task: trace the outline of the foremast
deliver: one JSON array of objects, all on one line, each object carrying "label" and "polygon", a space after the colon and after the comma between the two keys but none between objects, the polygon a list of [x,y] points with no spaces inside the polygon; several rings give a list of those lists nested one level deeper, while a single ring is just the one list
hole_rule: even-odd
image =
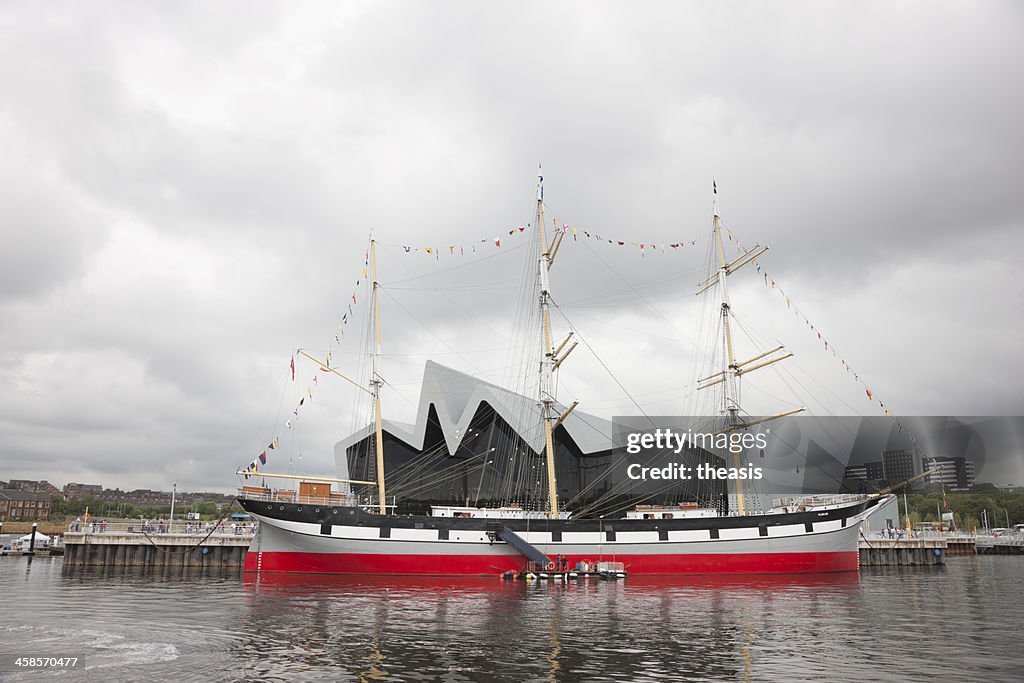
[{"label": "foremast", "polygon": [[550,289],[549,272],[564,234],[556,232],[550,244],[547,238],[544,214],[543,195],[543,176],[538,172],[537,201],[534,223],[538,231],[540,243],[540,254],[537,265],[539,293],[538,304],[540,308],[543,339],[538,401],[544,429],[548,496],[548,516],[556,519],[559,515],[559,507],[553,436],[554,431],[576,406],[576,401],[562,413],[558,413],[554,392],[553,373],[575,347],[575,343],[560,356],[558,355],[572,336],[571,332],[556,349],[553,345],[550,318]]},{"label": "foremast", "polygon": [[384,456],[382,432],[381,399],[380,397],[382,381],[380,373],[381,339],[379,312],[379,285],[377,277],[375,250],[375,240],[371,239],[370,246],[371,275],[372,279],[372,304],[374,331],[374,350],[372,355],[370,387],[374,402],[375,424],[375,436],[376,474],[379,502],[379,514],[386,515]]}]

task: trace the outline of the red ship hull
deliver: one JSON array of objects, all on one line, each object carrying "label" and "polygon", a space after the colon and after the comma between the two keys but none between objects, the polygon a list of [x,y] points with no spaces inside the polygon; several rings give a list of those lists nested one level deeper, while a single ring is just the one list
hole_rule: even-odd
[{"label": "red ship hull", "polygon": [[[497,557],[490,555],[407,555],[286,552],[250,552],[245,559],[245,572],[316,573],[376,575],[475,576],[522,570],[524,566],[523,557]],[[605,556],[599,559],[622,562],[629,574],[671,575],[676,574],[729,574],[822,573],[858,571],[858,552],[785,552],[780,553],[627,555]],[[594,561],[600,558],[566,555],[570,568],[583,561]]]}]

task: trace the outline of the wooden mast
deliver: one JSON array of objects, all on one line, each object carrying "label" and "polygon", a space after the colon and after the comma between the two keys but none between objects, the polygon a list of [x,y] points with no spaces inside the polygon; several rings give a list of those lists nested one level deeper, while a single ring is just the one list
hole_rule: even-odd
[{"label": "wooden mast", "polygon": [[381,337],[379,315],[379,285],[377,279],[377,273],[375,253],[375,240],[371,239],[370,246],[370,251],[372,286],[372,301],[375,347],[372,356],[372,375],[370,383],[374,401],[375,425],[376,474],[379,502],[379,511],[380,515],[386,515],[385,480],[380,390],[382,382],[380,376],[380,363]]},{"label": "wooden mast", "polygon": [[538,271],[540,291],[539,300],[542,317],[544,358],[541,363],[539,398],[544,428],[548,491],[549,518],[558,518],[558,498],[553,439],[553,421],[559,418],[554,413],[553,383],[552,379],[555,363],[549,313],[550,287],[548,275],[552,262],[547,240],[543,208],[543,177],[539,172],[537,188],[537,208],[535,218],[535,225],[539,231],[541,255],[538,261]]},{"label": "wooden mast", "polygon": [[[713,220],[713,234],[719,259],[718,281],[721,287],[721,319],[724,345],[722,379],[724,384],[723,403],[723,411],[726,415],[727,429],[734,429],[739,421],[738,413],[739,407],[736,392],[736,372],[738,368],[735,358],[730,322],[730,306],[727,285],[728,269],[723,245],[717,201],[717,187],[715,193]],[[742,481],[737,478],[735,484],[737,503],[737,511],[739,515],[745,515],[745,500]],[[733,465],[738,471],[741,466],[738,453],[733,453]]]},{"label": "wooden mast", "polygon": [[[726,431],[731,432],[804,411],[804,407],[790,410],[750,421],[743,421],[739,415],[738,379],[744,374],[773,364],[790,357],[792,353],[771,357],[785,348],[780,346],[741,362],[736,362],[730,321],[731,307],[728,294],[727,277],[744,266],[754,262],[757,257],[767,251],[767,246],[756,245],[730,262],[726,260],[717,200],[717,186],[713,183],[714,192],[713,211],[713,238],[718,257],[719,268],[698,286],[698,295],[717,284],[721,285],[721,322],[723,333],[723,370],[699,380],[697,389],[702,390],[718,384],[724,385],[722,411],[726,418]],[[742,480],[735,479],[735,489],[738,515],[747,514]],[[733,465],[737,470],[741,468],[740,453],[732,453]],[[755,365],[749,364],[762,360]]]}]

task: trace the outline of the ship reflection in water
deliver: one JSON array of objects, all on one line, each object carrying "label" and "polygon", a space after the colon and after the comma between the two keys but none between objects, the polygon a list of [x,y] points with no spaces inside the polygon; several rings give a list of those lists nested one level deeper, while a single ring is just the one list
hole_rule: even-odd
[{"label": "ship reflection in water", "polygon": [[[481,579],[354,577],[314,575],[222,575],[62,570],[58,560],[0,559],[0,593],[17,599],[0,612],[0,652],[85,655],[88,667],[72,676],[75,681],[147,680],[204,681],[267,680],[375,681],[778,680],[862,681],[867,680],[1018,680],[1019,623],[1024,617],[1024,576],[1017,557],[959,557],[944,567],[871,569],[857,573],[788,576],[692,577],[530,584]],[[0,680],[34,680],[33,674],[2,672]]]},{"label": "ship reflection in water", "polygon": [[[475,680],[496,675],[499,680],[643,679],[692,677],[734,680],[754,677],[754,652],[781,647],[804,650],[800,643],[783,644],[791,638],[802,638],[823,653],[821,625],[808,629],[808,624],[841,618],[841,613],[856,610],[862,600],[860,578],[854,573],[795,576],[711,577],[631,579],[621,582],[595,580],[537,584],[479,579],[463,580],[329,577],[285,574],[246,575],[245,584],[252,609],[240,630],[273,628],[265,637],[246,645],[243,657],[256,661],[272,652],[295,658],[296,674],[304,667],[320,668],[329,659],[353,674],[372,680],[421,674],[431,678],[453,675]],[[275,672],[277,657],[269,657],[265,675]],[[815,656],[823,664],[833,664],[827,658]]]},{"label": "ship reflection in water", "polygon": [[825,670],[846,650],[839,642],[823,643],[821,621],[842,622],[844,613],[856,612],[863,599],[857,574],[776,577],[653,579],[622,582],[575,581],[564,584],[532,584],[483,580],[361,578],[265,574],[244,580],[252,608],[241,630],[262,630],[268,636],[248,644],[242,657],[269,662],[262,674],[272,675],[288,657],[296,675],[305,667],[320,669],[329,661],[351,674],[370,680],[417,675],[454,680],[537,680],[697,678],[751,679],[764,675],[766,661],[780,659],[780,650],[805,652],[810,643],[817,650],[813,658]]}]

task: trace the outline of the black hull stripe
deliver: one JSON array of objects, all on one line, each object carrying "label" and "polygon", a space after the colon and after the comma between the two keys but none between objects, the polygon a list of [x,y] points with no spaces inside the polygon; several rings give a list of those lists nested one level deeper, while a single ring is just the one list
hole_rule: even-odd
[{"label": "black hull stripe", "polygon": [[503,526],[515,531],[529,531],[557,533],[574,532],[612,532],[735,529],[809,524],[853,517],[876,505],[880,499],[875,498],[830,510],[736,517],[722,517],[679,519],[570,519],[566,520],[526,519],[453,518],[412,515],[381,516],[358,508],[324,506],[317,508],[307,505],[239,499],[241,506],[248,512],[277,520],[315,524],[398,529],[431,529],[441,531],[491,531]]}]

